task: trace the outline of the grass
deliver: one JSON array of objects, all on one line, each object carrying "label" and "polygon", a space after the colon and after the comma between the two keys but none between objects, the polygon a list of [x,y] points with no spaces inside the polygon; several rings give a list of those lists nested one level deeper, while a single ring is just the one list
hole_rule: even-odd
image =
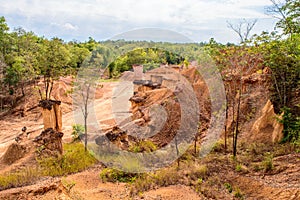
[{"label": "grass", "polygon": [[120,171],[116,169],[108,168],[104,168],[100,173],[100,177],[103,182],[121,182],[130,183],[134,182],[139,175],[137,174],[132,173],[128,173],[121,171]]},{"label": "grass", "polygon": [[96,163],[96,159],[87,151],[84,150],[84,146],[80,143],[72,143],[70,144],[65,144],[64,147],[64,154],[58,157],[51,157],[39,159],[37,160],[41,169],[43,175],[46,176],[60,176],[64,175],[81,171],[92,165]]},{"label": "grass", "polygon": [[26,167],[28,168],[25,168],[16,172],[3,174],[4,175],[0,175],[0,190],[2,190],[14,187],[23,186],[32,183],[40,177],[41,175],[37,168],[32,168]]},{"label": "grass", "polygon": [[140,141],[130,146],[128,150],[132,152],[138,153],[139,152],[152,152],[156,150],[157,148],[157,147],[153,142],[145,140],[141,140],[143,141]]},{"label": "grass", "polygon": [[241,164],[237,164],[235,168],[235,169],[237,172],[241,172],[242,170],[242,165]]},{"label": "grass", "polygon": [[225,182],[224,185],[224,187],[229,191],[227,192],[232,193],[233,189],[230,183]]},{"label": "grass", "polygon": [[99,81],[100,83],[105,82],[117,82],[120,80],[118,79],[100,79]]},{"label": "grass", "polygon": [[76,182],[72,181],[67,181],[66,179],[62,179],[61,184],[62,182],[63,187],[69,192],[70,192],[72,188],[76,185]]},{"label": "grass", "polygon": [[69,144],[64,144],[64,154],[58,157],[54,157],[42,158],[37,160],[37,166],[33,166],[24,168],[13,172],[7,173],[0,175],[0,190],[2,190],[14,187],[18,187],[30,184],[44,176],[60,176],[81,171],[92,165],[96,163],[96,159],[88,152],[84,151],[84,146],[80,143],[73,143]]},{"label": "grass", "polygon": [[268,172],[273,170],[274,169],[273,160],[273,154],[272,154],[268,152],[265,154],[265,158],[262,163],[263,168],[265,172]]},{"label": "grass", "polygon": [[143,174],[137,178],[131,186],[130,192],[131,196],[138,194],[156,187],[160,187],[178,184],[181,178],[180,172],[179,174],[175,166],[173,166],[166,169],[162,169],[156,172],[149,173],[145,174]]}]

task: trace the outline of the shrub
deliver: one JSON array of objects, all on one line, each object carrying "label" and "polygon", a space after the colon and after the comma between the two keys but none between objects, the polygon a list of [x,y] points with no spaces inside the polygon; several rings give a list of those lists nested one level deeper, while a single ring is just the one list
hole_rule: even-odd
[{"label": "shrub", "polygon": [[138,174],[130,173],[128,173],[111,168],[104,168],[100,173],[100,177],[102,181],[107,182],[105,181],[114,182],[127,182],[132,183],[138,176]]},{"label": "shrub", "polygon": [[79,124],[76,124],[72,125],[72,130],[73,128],[72,134],[71,132],[73,139],[73,141],[77,141],[80,140],[80,139],[84,133],[84,126]]},{"label": "shrub", "polygon": [[290,108],[286,107],[285,107],[281,110],[283,111],[283,115],[281,119],[279,119],[279,122],[283,124],[284,128],[284,137],[282,141],[283,142],[292,142],[292,143],[296,142],[300,140],[300,118],[293,115]]},{"label": "shrub", "polygon": [[130,146],[128,150],[132,152],[138,153],[139,152],[152,152],[156,150],[157,148],[157,147],[153,142],[146,140],[142,140],[144,141],[140,141]]},{"label": "shrub", "polygon": [[264,171],[267,172],[268,172],[274,169],[273,160],[273,154],[272,154],[268,152],[268,153],[265,154],[265,157],[262,163]]},{"label": "shrub", "polygon": [[228,191],[230,194],[233,190],[233,189],[231,185],[231,184],[226,182],[225,184],[224,182],[224,186]]},{"label": "shrub", "polygon": [[239,188],[235,188],[234,195],[234,197],[241,199],[245,198],[244,197],[244,196]]},{"label": "shrub", "polygon": [[76,185],[76,182],[72,181],[67,181],[66,179],[62,179],[61,184],[62,182],[63,187],[69,192],[70,192],[72,188]]},{"label": "shrub", "polygon": [[224,148],[224,141],[222,140],[218,140],[220,141],[217,141],[214,145],[212,149],[214,152],[222,152]]},{"label": "shrub", "polygon": [[207,177],[208,173],[208,169],[206,165],[201,165],[199,166],[197,165],[195,166],[191,168],[190,167],[190,171],[188,175],[189,175],[192,180],[196,180],[200,178],[202,178],[202,179],[206,177]]},{"label": "shrub", "polygon": [[242,165],[241,164],[237,164],[235,168],[236,171],[238,172],[242,171]]}]

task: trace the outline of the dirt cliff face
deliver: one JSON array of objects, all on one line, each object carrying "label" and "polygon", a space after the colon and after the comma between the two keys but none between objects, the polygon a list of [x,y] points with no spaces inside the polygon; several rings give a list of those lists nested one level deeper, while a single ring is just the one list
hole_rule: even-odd
[{"label": "dirt cliff face", "polygon": [[279,115],[278,117],[274,112],[274,108],[270,100],[269,99],[261,111],[261,115],[254,123],[251,130],[251,136],[250,138],[259,142],[265,142],[267,141],[275,143],[280,142],[283,138],[283,124],[281,124],[278,120]]},{"label": "dirt cliff face", "polygon": [[24,144],[14,143],[12,143],[8,148],[5,153],[1,158],[1,163],[8,165],[10,165],[14,163],[25,156],[29,151],[29,147],[28,149]]},{"label": "dirt cliff face", "polygon": [[[140,142],[142,140],[148,140],[155,144],[158,148],[162,148],[171,142],[177,134],[180,129],[183,118],[187,118],[187,122],[184,122],[187,129],[191,126],[195,120],[192,114],[199,108],[200,112],[197,112],[196,120],[200,119],[202,123],[194,122],[198,125],[199,123],[198,131],[204,134],[208,127],[210,120],[211,106],[208,94],[208,89],[204,81],[195,68],[189,68],[191,69],[182,70],[180,74],[160,69],[156,69],[155,71],[145,75],[146,80],[136,81],[134,88],[134,95],[129,99],[131,103],[131,118],[123,121],[119,127],[115,127],[106,133],[110,141],[115,143],[121,148],[127,150],[130,145]],[[188,136],[181,135],[179,139],[187,140]],[[158,74],[168,74],[167,78],[156,75]],[[184,114],[188,116],[183,116],[182,109],[185,109]],[[189,103],[194,102],[195,105]],[[139,133],[138,137],[135,133]],[[194,98],[195,101],[190,100]],[[186,107],[182,106],[183,103]],[[115,137],[110,137],[112,135]],[[100,137],[98,142],[100,142]]]}]

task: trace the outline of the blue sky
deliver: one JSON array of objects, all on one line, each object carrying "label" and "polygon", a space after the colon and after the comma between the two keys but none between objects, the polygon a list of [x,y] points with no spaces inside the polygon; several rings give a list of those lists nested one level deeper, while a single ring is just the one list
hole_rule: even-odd
[{"label": "blue sky", "polygon": [[119,34],[133,30],[144,28],[154,28],[170,30],[187,37],[196,42],[207,41],[211,38],[223,43],[230,42],[238,42],[239,38],[234,32],[227,27],[227,21],[237,23],[244,18],[248,20],[259,19],[253,30],[252,34],[264,31],[272,31],[276,22],[273,18],[265,14],[265,8],[271,4],[270,0],[62,0],[0,0],[0,16],[2,15],[6,18],[7,22],[10,27],[23,27],[25,30],[34,32],[40,36],[50,37],[58,37],[67,41],[75,39],[81,41],[85,41],[90,36],[98,40],[104,40],[109,39]]}]

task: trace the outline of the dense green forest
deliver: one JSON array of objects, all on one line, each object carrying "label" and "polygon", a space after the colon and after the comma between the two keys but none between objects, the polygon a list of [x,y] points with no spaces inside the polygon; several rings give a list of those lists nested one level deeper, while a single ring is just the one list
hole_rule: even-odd
[{"label": "dense green forest", "polygon": [[[157,66],[161,63],[187,65],[191,62],[198,59],[199,52],[204,51],[210,54],[221,71],[232,66],[234,60],[235,66],[248,65],[254,63],[271,69],[273,86],[270,88],[271,98],[277,113],[284,111],[283,121],[285,129],[285,140],[292,141],[299,140],[300,124],[300,104],[299,100],[300,86],[300,1],[290,0],[285,4],[273,9],[274,15],[279,15],[280,19],[276,25],[282,32],[264,32],[259,35],[255,35],[248,40],[238,45],[218,43],[213,39],[205,43],[178,44],[174,43],[116,40],[118,41],[96,41],[90,37],[86,42],[72,41],[66,42],[59,38],[50,39],[38,36],[32,32],[28,32],[21,28],[10,29],[6,22],[5,17],[0,18],[0,96],[19,95],[25,96],[24,86],[28,83],[40,79],[44,79],[46,91],[40,92],[41,98],[48,98],[54,81],[61,76],[74,75],[86,58],[95,66],[104,68],[108,66],[110,77],[116,77],[122,72],[130,69],[133,64],[143,64],[149,69]],[[116,61],[105,60],[108,56],[113,57]],[[1,102],[1,112],[4,104]]]}]

